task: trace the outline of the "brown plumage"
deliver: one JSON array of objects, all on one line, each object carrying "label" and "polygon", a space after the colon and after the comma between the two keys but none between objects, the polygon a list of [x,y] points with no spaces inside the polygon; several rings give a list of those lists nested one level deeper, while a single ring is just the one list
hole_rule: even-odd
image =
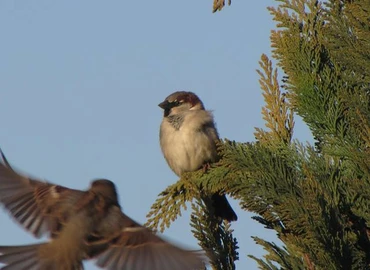
[{"label": "brown plumage", "polygon": [[[219,160],[219,156],[217,152],[216,142],[219,138],[212,113],[206,110],[202,102],[197,95],[191,92],[179,91],[171,94],[162,102],[158,105],[164,110],[164,116],[160,128],[160,144],[162,152],[170,168],[179,176],[184,172],[192,172]],[[228,201],[225,195],[220,191],[210,196],[214,210],[215,216],[228,221],[237,221],[237,216]]]},{"label": "brown plumage", "polygon": [[47,234],[51,237],[51,241],[34,245],[18,246],[0,246],[0,263],[7,265],[1,269],[14,270],[28,270],[32,269],[47,270],[72,270],[83,269],[82,260],[96,258],[96,264],[104,269],[157,270],[185,270],[198,269],[204,265],[204,255],[195,252],[187,251],[175,246],[155,235],[148,229],[135,222],[121,211],[115,186],[113,182],[105,179],[94,180],[87,192],[68,188],[21,175],[11,168],[2,152],[3,160],[0,164],[0,202],[16,221],[36,237],[40,237]]}]

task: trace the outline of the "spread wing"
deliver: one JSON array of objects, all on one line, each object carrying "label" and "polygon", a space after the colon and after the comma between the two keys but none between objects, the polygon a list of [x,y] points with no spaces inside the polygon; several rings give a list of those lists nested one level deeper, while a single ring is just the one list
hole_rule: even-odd
[{"label": "spread wing", "polygon": [[62,269],[75,270],[82,270],[84,269],[81,261],[77,261],[65,260],[57,261],[54,256],[45,256],[45,252],[40,251],[40,250],[49,248],[47,243],[39,243],[39,244],[19,246],[0,246],[0,263],[5,264],[1,269],[12,270],[58,270]]},{"label": "spread wing", "polygon": [[[199,253],[191,251],[185,250],[170,243],[157,236],[150,230],[140,225],[127,216],[120,212],[119,220],[116,224],[120,224],[121,228],[114,237],[109,240],[108,247],[104,252],[97,256],[97,265],[105,269],[155,270],[187,270],[200,269],[205,266],[205,257]],[[110,220],[109,215],[104,221],[104,226],[109,226]]]},{"label": "spread wing", "polygon": [[0,202],[14,219],[35,236],[39,238],[46,233],[50,232],[52,236],[58,233],[62,227],[64,223],[72,213],[74,204],[86,193],[78,190],[69,189],[65,187],[34,179],[24,176],[16,172],[9,164],[1,150],[0,151],[3,159],[0,163]]}]

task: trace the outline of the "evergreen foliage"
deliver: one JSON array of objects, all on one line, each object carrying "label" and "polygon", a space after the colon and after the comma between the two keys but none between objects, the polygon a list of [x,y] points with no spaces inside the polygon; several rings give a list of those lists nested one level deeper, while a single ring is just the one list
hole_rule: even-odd
[{"label": "evergreen foliage", "polygon": [[[234,261],[238,259],[237,244],[229,224],[214,219],[212,206],[207,203],[206,194],[220,190],[240,201],[241,208],[256,214],[253,218],[267,229],[276,231],[277,237],[283,242],[283,246],[255,237],[254,241],[265,248],[267,253],[262,259],[251,256],[258,264],[260,269],[370,269],[370,67],[370,0],[331,0],[324,3],[310,0],[280,0],[277,8],[268,8],[277,24],[277,30],[272,32],[271,37],[274,58],[284,74],[280,84],[276,70],[266,55],[261,56],[259,75],[266,106],[261,110],[267,129],[256,128],[256,142],[244,143],[225,140],[219,142],[219,151],[222,159],[208,170],[184,174],[179,181],[166,189],[152,206],[147,225],[162,231],[171,224],[186,206],[186,202],[192,202],[191,227],[201,246],[209,253],[213,269],[235,269]],[[292,139],[294,128],[293,113],[298,114],[309,127],[315,140],[315,145],[304,144]]]},{"label": "evergreen foliage", "polygon": [[[217,11],[221,11],[222,9],[225,5],[225,0],[214,0],[213,5],[213,13]],[[228,4],[230,7],[231,3],[231,0],[228,0]]]}]

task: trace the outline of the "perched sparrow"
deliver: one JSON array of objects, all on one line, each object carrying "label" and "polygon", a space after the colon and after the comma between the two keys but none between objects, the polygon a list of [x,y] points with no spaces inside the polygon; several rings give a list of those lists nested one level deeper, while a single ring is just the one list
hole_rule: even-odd
[{"label": "perched sparrow", "polygon": [[[216,147],[216,142],[219,138],[215,125],[212,113],[206,110],[202,102],[197,95],[191,92],[179,91],[170,95],[159,105],[164,111],[164,116],[160,128],[160,143],[163,154],[170,168],[179,176],[184,172],[190,172],[195,171],[210,163],[217,162],[219,158]],[[236,221],[237,217],[235,213],[224,195],[217,193],[212,196],[213,205],[215,210],[215,215],[228,221]]]},{"label": "perched sparrow", "polygon": [[47,234],[51,236],[51,241],[34,245],[16,246],[0,246],[0,263],[7,265],[2,269],[15,270],[72,270],[83,269],[82,260],[96,258],[97,265],[105,269],[124,270],[190,270],[204,267],[203,258],[199,253],[184,250],[169,243],[154,234],[148,229],[140,225],[127,216],[121,211],[114,183],[105,179],[99,179],[92,182],[90,188],[86,191],[75,190],[24,176],[12,169],[1,151],[4,160],[0,164],[0,202],[17,222],[37,237]]}]

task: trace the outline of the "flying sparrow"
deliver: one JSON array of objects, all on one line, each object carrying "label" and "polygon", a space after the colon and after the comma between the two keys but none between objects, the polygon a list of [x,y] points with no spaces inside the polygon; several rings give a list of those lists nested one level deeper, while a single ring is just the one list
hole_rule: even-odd
[{"label": "flying sparrow", "polygon": [[[164,110],[164,116],[160,128],[160,145],[164,156],[170,168],[179,176],[184,172],[192,172],[219,160],[216,146],[216,142],[219,138],[212,114],[210,111],[205,110],[204,105],[197,95],[191,92],[179,91],[171,94],[162,102],[158,106]],[[216,216],[229,221],[237,221],[237,216],[231,207],[224,194],[216,193],[212,195],[212,201]]]},{"label": "flying sparrow", "polygon": [[76,190],[25,176],[20,174],[10,166],[2,152],[3,161],[0,165],[0,202],[15,220],[36,237],[49,234],[51,241],[32,245],[18,246],[0,246],[0,262],[6,265],[3,269],[14,270],[72,270],[83,269],[82,260],[96,258],[96,264],[104,269],[119,270],[192,270],[204,267],[204,256],[198,253],[184,250],[175,246],[155,235],[148,229],[135,222],[121,211],[115,186],[113,182],[105,179],[99,179],[92,182],[90,188],[85,191]]}]

